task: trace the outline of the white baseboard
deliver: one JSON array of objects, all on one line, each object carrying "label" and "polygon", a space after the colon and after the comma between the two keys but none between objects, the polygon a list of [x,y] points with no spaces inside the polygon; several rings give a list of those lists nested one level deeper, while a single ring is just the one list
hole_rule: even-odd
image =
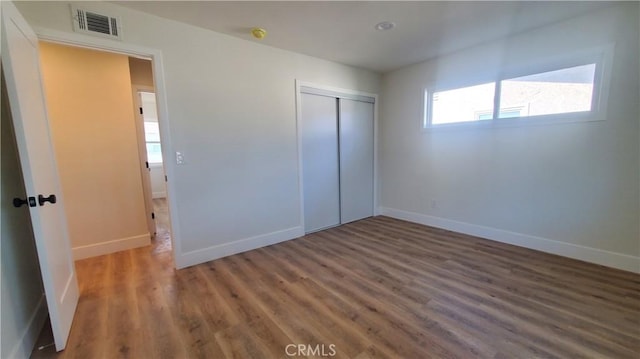
[{"label": "white baseboard", "polygon": [[166,191],[160,191],[158,192],[152,192],[152,197],[153,199],[162,198],[166,198]]},{"label": "white baseboard", "polygon": [[304,229],[300,226],[291,228],[239,240],[185,253],[178,255],[176,252],[175,259],[176,268],[180,269],[206,262],[227,256],[259,248],[285,241],[300,237],[304,235]]},{"label": "white baseboard", "polygon": [[640,257],[633,256],[554,240],[483,226],[412,212],[390,208],[380,207],[379,213],[386,216],[466,234],[523,247],[598,264],[637,273],[640,273]]},{"label": "white baseboard", "polygon": [[27,325],[23,333],[21,334],[19,339],[10,353],[8,358],[29,358],[38,339],[40,333],[46,321],[48,313],[45,296],[42,295],[34,311],[31,316]]},{"label": "white baseboard", "polygon": [[150,245],[151,241],[151,237],[149,233],[146,233],[141,235],[97,243],[89,245],[75,247],[72,249],[74,260],[78,260],[112,253],[129,249]]}]

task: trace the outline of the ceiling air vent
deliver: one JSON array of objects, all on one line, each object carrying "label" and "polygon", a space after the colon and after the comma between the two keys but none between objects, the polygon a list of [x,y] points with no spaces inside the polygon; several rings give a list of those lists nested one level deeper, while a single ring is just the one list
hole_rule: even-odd
[{"label": "ceiling air vent", "polygon": [[121,39],[120,19],[119,18],[106,15],[95,12],[72,7],[72,14],[74,27],[74,31],[114,39]]}]

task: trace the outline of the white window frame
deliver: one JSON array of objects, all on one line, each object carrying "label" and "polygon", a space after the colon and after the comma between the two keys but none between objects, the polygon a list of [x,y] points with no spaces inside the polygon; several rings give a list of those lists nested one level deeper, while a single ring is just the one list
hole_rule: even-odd
[{"label": "white window frame", "polygon": [[[491,79],[485,79],[453,86],[439,85],[439,84],[423,87],[422,117],[420,122],[422,131],[450,129],[490,128],[572,123],[579,122],[604,121],[608,99],[614,44],[607,45],[553,58],[546,58],[543,62],[539,61],[535,64],[513,66],[504,70],[497,76]],[[509,118],[499,118],[501,89],[501,81],[589,64],[596,64],[593,92],[590,111],[529,116]],[[491,82],[495,83],[493,118],[485,120],[439,124],[432,124],[432,105],[434,93],[468,87]]]},{"label": "white window frame", "polygon": [[[146,126],[143,126],[144,131],[145,143],[145,148],[147,155],[147,160],[149,164],[163,164],[163,160],[162,156],[161,156],[159,161],[153,161],[149,155],[149,151],[147,147],[148,144],[159,145],[161,149],[162,148],[162,144],[161,140],[153,141],[148,140],[147,132],[146,130]],[[159,123],[157,122],[143,121],[143,123],[156,123],[158,126],[158,130],[159,128]]]}]

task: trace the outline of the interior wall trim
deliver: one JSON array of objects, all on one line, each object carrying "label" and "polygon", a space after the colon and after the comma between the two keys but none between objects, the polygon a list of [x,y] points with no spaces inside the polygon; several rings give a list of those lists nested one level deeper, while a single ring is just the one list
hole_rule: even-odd
[{"label": "interior wall trim", "polygon": [[375,97],[349,92],[342,92],[334,90],[330,90],[321,88],[306,86],[300,86],[300,92],[308,94],[323,96],[335,98],[346,99],[370,103],[375,103],[376,101]]},{"label": "interior wall trim", "polygon": [[117,239],[84,246],[79,246],[72,248],[73,256],[74,260],[78,260],[112,253],[125,250],[146,246],[151,244],[151,237],[148,232],[140,235]]},{"label": "interior wall trim", "polygon": [[385,207],[380,207],[379,213],[386,216],[411,222],[448,230],[500,242],[580,260],[636,273],[640,273],[640,257],[618,253],[590,247],[582,246],[550,239],[473,224],[423,214]]},{"label": "interior wall trim", "polygon": [[260,248],[304,236],[304,229],[300,226],[285,229],[230,242],[216,245],[205,248],[187,252],[175,258],[177,269],[181,269],[220,258],[247,251]]}]

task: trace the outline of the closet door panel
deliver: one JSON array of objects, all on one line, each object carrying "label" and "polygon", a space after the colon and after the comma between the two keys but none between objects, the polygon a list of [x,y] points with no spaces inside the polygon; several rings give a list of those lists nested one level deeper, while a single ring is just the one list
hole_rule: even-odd
[{"label": "closet door panel", "polygon": [[315,231],[340,224],[340,199],[338,153],[337,102],[336,98],[302,93],[301,98],[301,120],[303,193],[304,199],[304,224],[306,233]]},{"label": "closet door panel", "polygon": [[339,143],[340,191],[341,223],[346,223],[368,217],[373,216],[373,202],[374,188],[373,184],[374,166],[374,105],[371,103],[346,99],[339,99]]}]

